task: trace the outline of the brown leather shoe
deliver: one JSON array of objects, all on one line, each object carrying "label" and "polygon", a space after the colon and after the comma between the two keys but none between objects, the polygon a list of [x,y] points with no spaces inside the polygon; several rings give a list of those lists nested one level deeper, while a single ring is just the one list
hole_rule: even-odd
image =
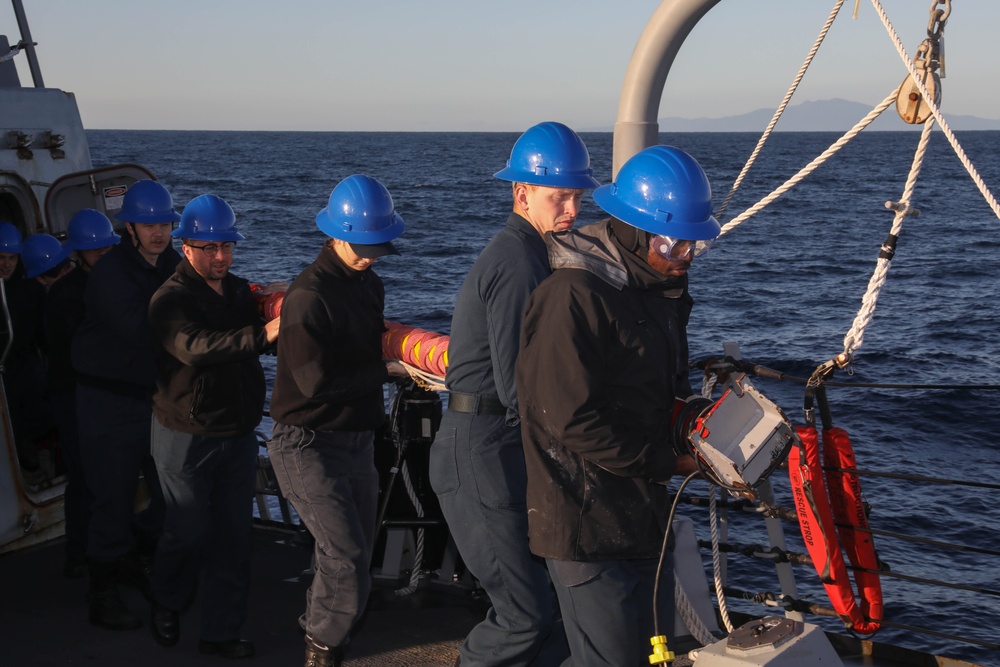
[{"label": "brown leather shoe", "polygon": [[219,642],[203,640],[199,640],[199,652],[203,654],[212,654],[229,659],[236,659],[249,658],[255,656],[255,647],[251,641],[243,639],[233,639]]}]

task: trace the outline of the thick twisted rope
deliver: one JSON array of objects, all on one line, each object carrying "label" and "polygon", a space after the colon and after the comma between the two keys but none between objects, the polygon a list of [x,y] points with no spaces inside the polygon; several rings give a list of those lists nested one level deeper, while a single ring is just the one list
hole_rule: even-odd
[{"label": "thick twisted rope", "polygon": [[[844,352],[850,358],[862,344],[865,330],[873,318],[881,288],[885,284],[892,261],[893,248],[883,246],[883,251],[878,258],[875,271],[870,279],[867,290],[862,299],[862,305],[851,327],[844,340]],[[921,168],[933,125],[933,119],[928,119],[924,124],[922,132],[901,199],[895,207],[896,212],[890,233],[893,245],[901,232],[903,220],[912,212],[909,204],[912,200],[913,191]],[[887,207],[892,205],[887,202]]]},{"label": "thick twisted rope", "polygon": [[832,156],[869,125],[887,108],[895,103],[899,88],[892,93],[844,135],[817,157],[777,188],[758,202],[721,227],[720,236],[724,235],[757,213],[792,188]]},{"label": "thick twisted rope", "polygon": [[935,101],[934,96],[930,94],[916,68],[915,64],[906,52],[899,38],[880,3],[879,0],[872,0],[873,5],[907,69],[932,113],[934,118],[947,138],[953,149],[995,215],[1000,219],[1000,206],[969,159],[949,126]]},{"label": "thick twisted rope", "polygon": [[721,556],[719,545],[718,524],[716,494],[717,487],[713,484],[710,491],[709,504],[714,582],[719,612],[727,631],[731,633],[734,627],[729,616],[721,573]]},{"label": "thick twisted rope", "polygon": [[771,120],[731,188],[725,199],[715,213],[716,218],[721,217],[769,137],[810,65],[813,59],[840,10],[844,0],[837,0],[818,36],[783,99],[776,110]]}]

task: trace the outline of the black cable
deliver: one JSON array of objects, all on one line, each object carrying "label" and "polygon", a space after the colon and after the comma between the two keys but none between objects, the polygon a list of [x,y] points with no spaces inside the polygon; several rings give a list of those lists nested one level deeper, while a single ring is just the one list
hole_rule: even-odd
[{"label": "black cable", "polygon": [[[653,595],[654,636],[658,636],[661,634],[659,630],[658,603],[660,578],[661,578],[665,554],[667,550],[669,537],[679,498],[681,492],[690,481],[699,475],[699,472],[694,472],[686,477],[676,492],[674,500],[671,504],[671,508],[667,519],[662,546],[655,577]],[[669,574],[673,577],[673,571]]]}]

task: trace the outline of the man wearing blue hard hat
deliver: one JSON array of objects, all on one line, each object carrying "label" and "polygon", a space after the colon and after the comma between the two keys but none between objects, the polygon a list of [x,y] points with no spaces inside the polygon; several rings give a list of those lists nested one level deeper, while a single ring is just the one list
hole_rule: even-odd
[{"label": "man wearing blue hard hat", "polygon": [[584,191],[601,185],[592,176],[589,152],[575,131],[558,122],[544,122],[527,129],[514,144],[506,167],[494,176],[512,183],[513,208],[504,227],[484,249],[466,277],[458,293],[451,326],[447,375],[448,406],[431,449],[429,475],[449,529],[467,568],[491,598],[492,610],[470,633],[460,648],[460,664],[466,667],[493,665],[558,665],[569,655],[545,565],[528,551],[525,474],[514,373],[521,323],[530,292],[550,273],[543,235],[570,229],[577,218]]},{"label": "man wearing blue hard hat", "polygon": [[14,434],[19,463],[26,485],[37,486],[52,474],[43,465],[35,442],[44,435],[49,426],[43,395],[44,366],[39,345],[42,339],[44,288],[39,281],[26,278],[21,233],[12,222],[0,222],[0,274],[13,328],[11,346],[6,356],[4,368],[0,369],[8,400],[11,424]]},{"label": "man wearing blue hard hat", "polygon": [[[133,586],[149,597],[149,576],[156,543],[162,530],[164,505],[156,470],[150,453],[151,401],[156,379],[152,337],[148,319],[149,300],[162,283],[172,275],[181,257],[171,244],[171,231],[180,218],[164,185],[146,178],[130,185],[114,218],[126,224],[124,238],[93,265],[84,293],[85,315],[72,340],[71,357],[76,376],[76,392],[80,448],[87,485],[94,495],[87,542],[89,578],[88,622],[114,631],[140,628],[143,620],[122,600],[119,584]],[[134,506],[141,475],[149,494],[149,505],[137,514]]]},{"label": "man wearing blue hard hat", "polygon": [[370,563],[374,547],[379,481],[374,459],[375,431],[386,420],[382,385],[392,377],[407,375],[399,361],[383,361],[381,340],[384,329],[384,283],[371,267],[381,257],[398,253],[393,242],[406,228],[387,189],[376,179],[358,173],[342,180],[331,192],[328,205],[316,215],[316,225],[329,238],[314,261],[293,281],[281,306],[282,334],[278,342],[277,370],[269,411],[275,423],[267,446],[278,483],[315,540],[315,570],[300,623],[305,633],[305,665],[336,667],[342,663],[345,645],[366,607],[371,588]]},{"label": "man wearing blue hard hat", "polygon": [[174,274],[154,293],[148,309],[157,365],[151,447],[165,501],[164,529],[157,546],[152,582],[151,631],[159,644],[170,647],[180,639],[180,615],[192,606],[201,579],[203,588],[199,652],[234,659],[255,655],[254,643],[239,634],[247,613],[253,526],[251,511],[257,473],[258,445],[254,430],[262,419],[266,390],[264,374],[259,358],[278,338],[280,317],[264,323],[247,280],[230,273],[235,245],[246,238],[237,230],[234,210],[221,197],[209,194],[196,197],[184,209],[172,237],[181,239],[183,256]]},{"label": "man wearing blue hard hat", "polygon": [[673,147],[655,146],[639,152],[623,165],[613,183],[595,190],[594,200],[611,218],[548,238],[552,275],[533,292],[525,315],[516,373],[528,478],[529,537],[532,552],[545,559],[557,592],[574,664],[619,667],[648,664],[651,636],[672,632],[673,562],[667,549],[654,612],[655,575],[665,542],[663,524],[669,510],[666,483],[673,474],[686,475],[697,470],[692,456],[674,454],[670,427],[675,397],[689,398],[687,324],[693,302],[688,292],[688,268],[721,232],[711,210],[711,190],[703,170],[690,155]]},{"label": "man wearing blue hard hat", "polygon": [[65,512],[66,558],[63,571],[65,576],[73,578],[87,576],[87,536],[93,496],[86,483],[80,450],[76,404],[76,378],[71,359],[72,338],[85,315],[84,295],[90,272],[98,260],[121,240],[105,213],[85,207],[72,216],[67,226],[66,250],[75,253],[76,266],[48,287],[44,308],[44,331],[48,358],[46,385],[53,420],[56,425],[66,468]]}]

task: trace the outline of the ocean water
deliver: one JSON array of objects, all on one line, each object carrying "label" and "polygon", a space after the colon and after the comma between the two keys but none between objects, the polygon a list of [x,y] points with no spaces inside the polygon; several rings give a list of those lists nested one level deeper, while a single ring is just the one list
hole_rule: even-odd
[{"label": "ocean water", "polygon": [[[385,183],[408,227],[397,244],[403,254],[377,263],[387,290],[386,318],[447,334],[453,302],[465,273],[510,211],[510,185],[491,176],[504,165],[517,133],[316,133],[113,131],[88,131],[94,165],[132,162],[145,165],[170,189],[178,208],[198,194],[215,193],[231,203],[247,240],[238,246],[232,271],[258,282],[290,280],[315,257],[325,237],[314,224],[335,183],[353,173],[366,173]],[[827,390],[834,423],[850,431],[860,468],[926,479],[862,477],[873,528],[913,536],[922,542],[878,536],[879,555],[900,577],[883,577],[887,621],[995,643],[1000,622],[1000,565],[995,535],[1000,526],[999,394],[995,389],[835,387]],[[860,136],[798,187],[724,237],[691,269],[691,291],[696,303],[690,326],[692,360],[722,355],[722,342],[739,342],[744,358],[795,377],[808,377],[816,367],[841,352],[893,218],[883,203],[900,198],[918,139],[915,133],[871,133]],[[850,374],[838,371],[834,381],[890,385],[997,385],[1000,374],[1000,224],[941,133],[936,132],[928,149],[912,202],[921,216],[906,219],[886,283]],[[724,223],[760,199],[838,138],[832,133],[780,133],[773,137],[720,221]],[[744,133],[689,133],[661,137],[695,155],[709,175],[719,205],[758,138]],[[921,638],[895,627],[885,627],[877,638],[988,665],[1000,665],[998,650],[939,638]],[[1000,132],[958,133],[964,149],[994,193],[1000,193]],[[771,566],[730,558],[730,584],[752,592],[779,591]],[[803,384],[759,378],[752,382],[796,423],[802,423]],[[611,134],[584,134],[599,181],[610,177]],[[814,571],[796,568],[800,597],[828,604]],[[733,518],[733,541],[766,543],[755,519]],[[786,472],[780,471],[772,478],[779,504],[790,505]],[[586,223],[603,217],[588,194],[579,222]],[[786,530],[791,550],[803,551],[794,526]],[[698,514],[695,527],[700,538],[708,539],[706,516]],[[731,603],[735,608],[760,614],[761,607]],[[921,579],[949,582],[953,587],[931,587]],[[934,541],[966,545],[965,550],[940,547]],[[706,496],[705,485],[693,484],[691,493]],[[957,480],[964,484],[942,484],[927,478]]]}]

